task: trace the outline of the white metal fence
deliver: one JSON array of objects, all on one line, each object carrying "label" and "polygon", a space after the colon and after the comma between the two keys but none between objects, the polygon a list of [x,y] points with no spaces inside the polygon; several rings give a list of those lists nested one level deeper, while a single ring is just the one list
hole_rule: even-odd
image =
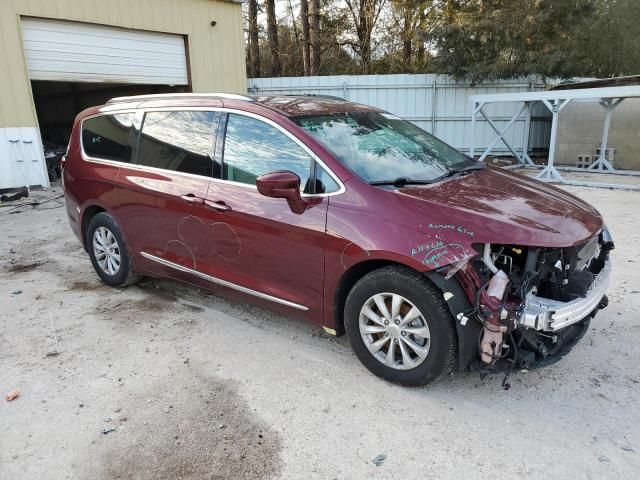
[{"label": "white metal fence", "polygon": [[[511,93],[544,89],[542,85],[536,78],[530,78],[475,85],[460,83],[445,75],[423,74],[400,74],[394,75],[332,76],[316,77],[284,77],[249,79],[248,90],[250,94],[310,94],[338,96],[347,100],[381,108],[412,122],[437,136],[461,151],[468,152],[471,144],[471,106],[469,100],[470,95],[489,93]],[[546,109],[537,109],[532,112],[529,146],[530,150],[546,151],[549,147],[550,117]],[[504,128],[519,107],[509,104],[487,107],[487,112],[500,129]],[[487,147],[495,136],[487,121],[477,120],[475,144],[477,151]],[[516,120],[506,136],[512,145],[523,146],[525,117]],[[505,145],[499,145],[493,150],[494,154],[510,154]]]}]

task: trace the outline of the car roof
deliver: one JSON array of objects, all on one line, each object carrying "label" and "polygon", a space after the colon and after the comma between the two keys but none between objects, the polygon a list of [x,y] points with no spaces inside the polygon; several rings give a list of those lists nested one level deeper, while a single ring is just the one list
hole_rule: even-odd
[{"label": "car roof", "polygon": [[270,96],[257,96],[253,97],[258,104],[277,111],[286,116],[297,116],[314,115],[334,113],[341,113],[357,111],[365,111],[376,112],[381,111],[376,108],[351,102],[338,97],[315,95],[274,95]]},{"label": "car roof", "polygon": [[221,103],[226,107],[240,107],[244,104],[263,107],[288,117],[360,111],[378,112],[380,109],[347,101],[338,97],[319,95],[289,95],[249,96],[221,93],[176,93],[169,94],[145,95],[113,98],[107,102],[101,110],[114,110],[122,108],[171,107],[191,106],[209,107],[219,107]]}]

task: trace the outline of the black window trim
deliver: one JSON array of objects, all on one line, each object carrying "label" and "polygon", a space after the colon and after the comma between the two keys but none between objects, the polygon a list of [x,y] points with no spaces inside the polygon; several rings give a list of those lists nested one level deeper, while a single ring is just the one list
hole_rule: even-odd
[{"label": "black window trim", "polygon": [[[211,111],[220,112],[220,120],[225,119],[224,129],[219,128],[217,133],[215,155],[216,161],[220,162],[221,156],[218,147],[223,148],[224,138],[220,141],[219,135],[226,135],[226,118],[229,113],[235,113],[257,119],[266,123],[281,131],[307,152],[319,166],[325,170],[338,185],[338,190],[332,192],[316,194],[300,194],[304,198],[318,198],[329,197],[343,194],[346,190],[344,183],[306,144],[278,124],[256,113],[224,107],[186,107],[173,106],[167,107],[132,108],[119,110],[115,109],[89,115],[81,120],[80,127],[80,143],[82,158],[90,162],[118,166],[123,166],[127,168],[159,172],[167,172],[168,170],[131,163],[103,159],[87,155],[82,144],[82,134],[85,120],[99,116],[132,113],[134,116],[133,125],[138,135],[142,124],[141,120],[147,112],[156,111]],[[257,190],[257,186],[244,183],[222,180],[222,168],[220,168],[220,178],[208,177],[175,171],[170,172],[180,175],[248,188]],[[135,154],[137,163],[137,144]]]},{"label": "black window trim", "polygon": [[[126,110],[111,112],[106,112],[87,116],[82,119],[80,125],[79,139],[80,145],[81,155],[84,160],[90,161],[96,163],[102,163],[114,165],[134,165],[133,160],[136,155],[136,151],[133,149],[137,147],[138,130],[135,124],[135,120],[137,112],[134,108]],[[104,116],[124,115],[125,114],[133,114],[132,126],[136,139],[135,144],[128,145],[132,148],[131,157],[128,162],[97,157],[92,156],[87,153],[84,146],[84,131],[85,127],[84,124],[86,120]]]},{"label": "black window trim", "polygon": [[[134,120],[134,127],[136,131],[136,139],[132,157],[134,157],[130,164],[126,164],[146,169],[151,169],[164,172],[169,172],[201,178],[210,179],[217,179],[214,175],[216,163],[221,166],[216,154],[216,145],[218,140],[220,123],[221,112],[213,108],[203,108],[177,107],[163,108],[162,107],[151,109],[141,109],[137,111],[137,115]],[[180,112],[195,111],[214,112],[214,117],[212,123],[210,151],[208,153],[212,163],[212,167],[211,175],[207,176],[201,175],[158,167],[154,167],[138,163],[139,147],[145,120],[148,113],[161,112],[174,112],[176,111]]]},{"label": "black window trim", "polygon": [[[207,181],[215,180],[220,181],[216,178],[171,170],[137,164],[137,157],[139,140],[142,123],[145,113],[153,111],[210,111],[220,113],[220,109],[215,107],[207,107],[203,108],[195,107],[174,107],[166,108],[158,107],[160,108],[138,109],[131,109],[102,112],[85,117],[81,120],[80,127],[80,138],[81,156],[83,160],[88,162],[109,165],[117,167],[123,166],[128,169],[163,173],[170,172],[174,174]],[[84,148],[82,134],[84,127],[84,122],[89,119],[101,116],[124,114],[131,112],[134,116],[133,124],[136,140],[133,146],[132,158],[132,162],[125,162],[94,157],[87,154]]]},{"label": "black window trim", "polygon": [[[216,149],[216,157],[220,159],[220,181],[230,184],[257,189],[255,185],[223,179],[224,171],[224,149],[226,144],[227,122],[230,114],[237,114],[255,119],[275,128],[279,131],[283,133],[296,144],[302,148],[310,157],[309,174],[309,178],[313,191],[310,193],[301,193],[302,198],[325,197],[332,196],[344,193],[345,189],[344,185],[332,171],[303,143],[281,127],[265,118],[247,111],[229,110],[222,110],[221,127],[218,131],[219,136],[217,141],[220,145],[220,149]],[[338,190],[332,192],[320,193],[315,193],[316,183],[315,181],[317,168],[323,168],[338,186]]]}]

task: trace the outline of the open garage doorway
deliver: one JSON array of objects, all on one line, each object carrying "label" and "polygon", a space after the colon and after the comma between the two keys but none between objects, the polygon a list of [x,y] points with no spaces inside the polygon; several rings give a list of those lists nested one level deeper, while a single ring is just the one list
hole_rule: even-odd
[{"label": "open garage doorway", "polygon": [[[58,180],[60,173],[60,160],[66,149],[75,117],[81,111],[88,107],[103,104],[113,97],[147,94],[186,92],[191,90],[186,40],[183,35],[128,29],[112,26],[30,17],[21,17],[23,45],[38,122],[39,135],[41,139],[49,181]],[[36,160],[22,163],[33,170],[25,182],[32,185],[47,185],[40,177],[44,171],[35,151],[28,154]],[[40,139],[29,138],[22,143],[36,150]]]},{"label": "open garage doorway", "polygon": [[33,96],[50,181],[58,180],[60,173],[60,160],[66,149],[75,117],[81,111],[89,107],[103,104],[111,98],[122,96],[165,93],[186,92],[188,86],[112,84],[47,81],[35,81],[31,81]]}]

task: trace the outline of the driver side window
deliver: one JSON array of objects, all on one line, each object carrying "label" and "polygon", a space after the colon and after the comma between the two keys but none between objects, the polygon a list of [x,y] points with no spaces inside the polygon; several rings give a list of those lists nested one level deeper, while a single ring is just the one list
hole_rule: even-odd
[{"label": "driver side window", "polygon": [[230,113],[227,122],[223,156],[223,179],[246,184],[255,185],[257,176],[279,170],[290,170],[299,176],[301,181],[301,191],[309,194],[311,185],[310,176],[313,160],[311,156],[294,141],[278,129],[260,120],[248,116]]}]

